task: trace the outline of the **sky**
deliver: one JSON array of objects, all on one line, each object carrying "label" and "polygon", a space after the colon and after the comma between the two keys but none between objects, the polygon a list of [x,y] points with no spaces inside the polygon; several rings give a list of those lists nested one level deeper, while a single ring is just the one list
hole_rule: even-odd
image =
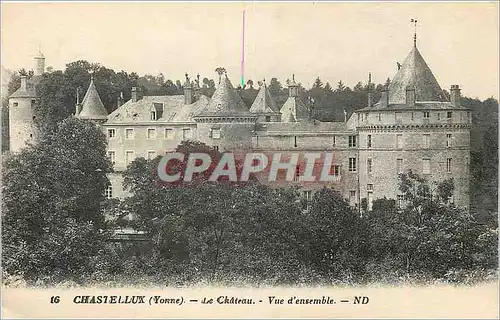
[{"label": "sky", "polygon": [[335,87],[339,79],[352,88],[358,81],[367,82],[369,71],[373,82],[382,83],[396,74],[398,62],[402,62],[412,48],[414,28],[410,20],[417,19],[418,48],[443,89],[449,89],[452,84],[459,84],[464,95],[485,99],[492,96],[498,99],[499,85],[499,57],[498,2],[367,2],[345,3],[338,2],[268,3],[247,2],[217,3],[113,2],[47,3],[2,3],[1,64],[8,69],[34,68],[34,57],[40,47],[46,58],[46,65],[63,70],[66,63],[82,59],[99,63],[116,71],[136,72],[141,75],[163,73],[167,79],[183,79],[186,72],[193,77],[198,73],[203,77],[216,78],[215,68],[221,66],[226,68],[229,77],[235,86],[240,83],[243,27],[242,16],[245,10],[245,32],[244,79],[256,81],[276,77],[283,83],[295,73],[295,79],[308,88],[317,77]]}]

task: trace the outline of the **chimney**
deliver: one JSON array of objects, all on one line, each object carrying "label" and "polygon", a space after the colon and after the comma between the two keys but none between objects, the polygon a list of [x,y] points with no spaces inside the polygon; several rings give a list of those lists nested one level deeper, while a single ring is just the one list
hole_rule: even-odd
[{"label": "chimney", "polygon": [[27,78],[29,78],[25,75],[23,75],[20,77],[21,81],[20,89],[24,91],[27,91]]},{"label": "chimney", "polygon": [[133,87],[132,86],[131,97],[132,102],[136,102],[140,100],[141,98],[140,94],[141,92],[140,87]]},{"label": "chimney", "polygon": [[407,86],[406,89],[406,104],[409,106],[415,106],[416,97],[415,88],[416,87]]},{"label": "chimney", "polygon": [[380,105],[382,107],[387,107],[389,104],[389,96],[388,87],[386,86],[385,85],[381,92]]},{"label": "chimney", "polygon": [[460,89],[458,85],[451,85],[450,94],[450,98],[452,105],[456,107],[460,107],[460,103],[461,97]]},{"label": "chimney", "polygon": [[184,95],[184,101],[185,105],[189,105],[193,103],[194,101],[194,92],[193,85],[190,81],[187,73],[185,74],[186,78],[186,82],[185,82],[183,87]]},{"label": "chimney", "polygon": [[124,103],[124,101],[123,92],[120,92],[120,94],[117,99],[117,108],[121,107]]}]

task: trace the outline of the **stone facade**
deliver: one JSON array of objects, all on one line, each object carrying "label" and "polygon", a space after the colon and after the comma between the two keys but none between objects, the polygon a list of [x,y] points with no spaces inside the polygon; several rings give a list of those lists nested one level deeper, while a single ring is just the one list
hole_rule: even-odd
[{"label": "stone facade", "polygon": [[[460,105],[460,89],[455,85],[451,87],[451,100],[447,100],[442,90],[415,45],[378,103],[372,103],[370,93],[367,105],[359,109],[343,122],[320,122],[311,118],[309,107],[298,97],[295,79],[290,83],[288,100],[279,111],[264,82],[251,108],[246,107],[223,71],[219,73],[219,82],[212,99],[199,94],[198,84],[190,81],[187,75],[183,95],[173,96],[141,96],[137,89],[133,90],[132,98],[104,118],[102,105],[92,81],[82,105],[77,104],[77,113],[85,114],[84,118],[100,122],[108,140],[108,154],[114,163],[115,171],[110,177],[111,184],[107,195],[122,198],[128,195],[122,184],[121,173],[132,160],[138,157],[152,158],[173,150],[184,140],[196,140],[223,151],[281,152],[285,157],[295,152],[332,152],[334,156],[333,164],[339,178],[327,184],[340,191],[352,205],[359,205],[365,197],[370,208],[373,200],[385,197],[403,201],[398,189],[398,174],[410,170],[432,181],[438,182],[453,177],[455,185],[453,200],[458,206],[469,207],[469,174],[471,114],[468,108]],[[25,138],[29,130],[22,131],[19,124],[31,121],[29,110],[24,106],[17,111],[12,107],[11,123]],[[306,192],[325,185],[298,182]],[[12,135],[15,147],[22,143],[16,135]],[[10,103],[14,103],[18,97],[12,96]]]}]

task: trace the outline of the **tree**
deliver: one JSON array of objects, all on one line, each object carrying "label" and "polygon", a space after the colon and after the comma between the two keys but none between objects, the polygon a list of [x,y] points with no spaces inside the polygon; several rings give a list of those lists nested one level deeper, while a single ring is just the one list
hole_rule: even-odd
[{"label": "tree", "polygon": [[341,92],[345,90],[345,86],[343,82],[341,81],[343,80],[340,80],[337,85],[337,90],[335,91],[340,92]]},{"label": "tree", "polygon": [[44,279],[48,281],[59,281],[68,279],[81,280],[93,270],[88,259],[96,254],[102,246],[106,235],[100,230],[105,229],[104,218],[101,211],[101,203],[104,198],[104,190],[108,184],[107,174],[111,169],[111,165],[106,156],[106,141],[104,135],[97,126],[90,122],[70,118],[61,122],[53,134],[44,136],[37,144],[29,146],[17,154],[9,156],[4,165],[3,214],[2,218],[4,253],[4,268],[10,274],[19,274],[29,281]]}]

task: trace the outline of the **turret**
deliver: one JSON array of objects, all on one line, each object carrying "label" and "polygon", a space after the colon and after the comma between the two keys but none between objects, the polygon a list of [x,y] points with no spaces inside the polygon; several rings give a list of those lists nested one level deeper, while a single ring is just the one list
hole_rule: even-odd
[{"label": "turret", "polygon": [[45,71],[45,58],[42,53],[43,52],[39,51],[38,55],[34,57],[35,61],[35,66],[34,75],[42,75]]}]

